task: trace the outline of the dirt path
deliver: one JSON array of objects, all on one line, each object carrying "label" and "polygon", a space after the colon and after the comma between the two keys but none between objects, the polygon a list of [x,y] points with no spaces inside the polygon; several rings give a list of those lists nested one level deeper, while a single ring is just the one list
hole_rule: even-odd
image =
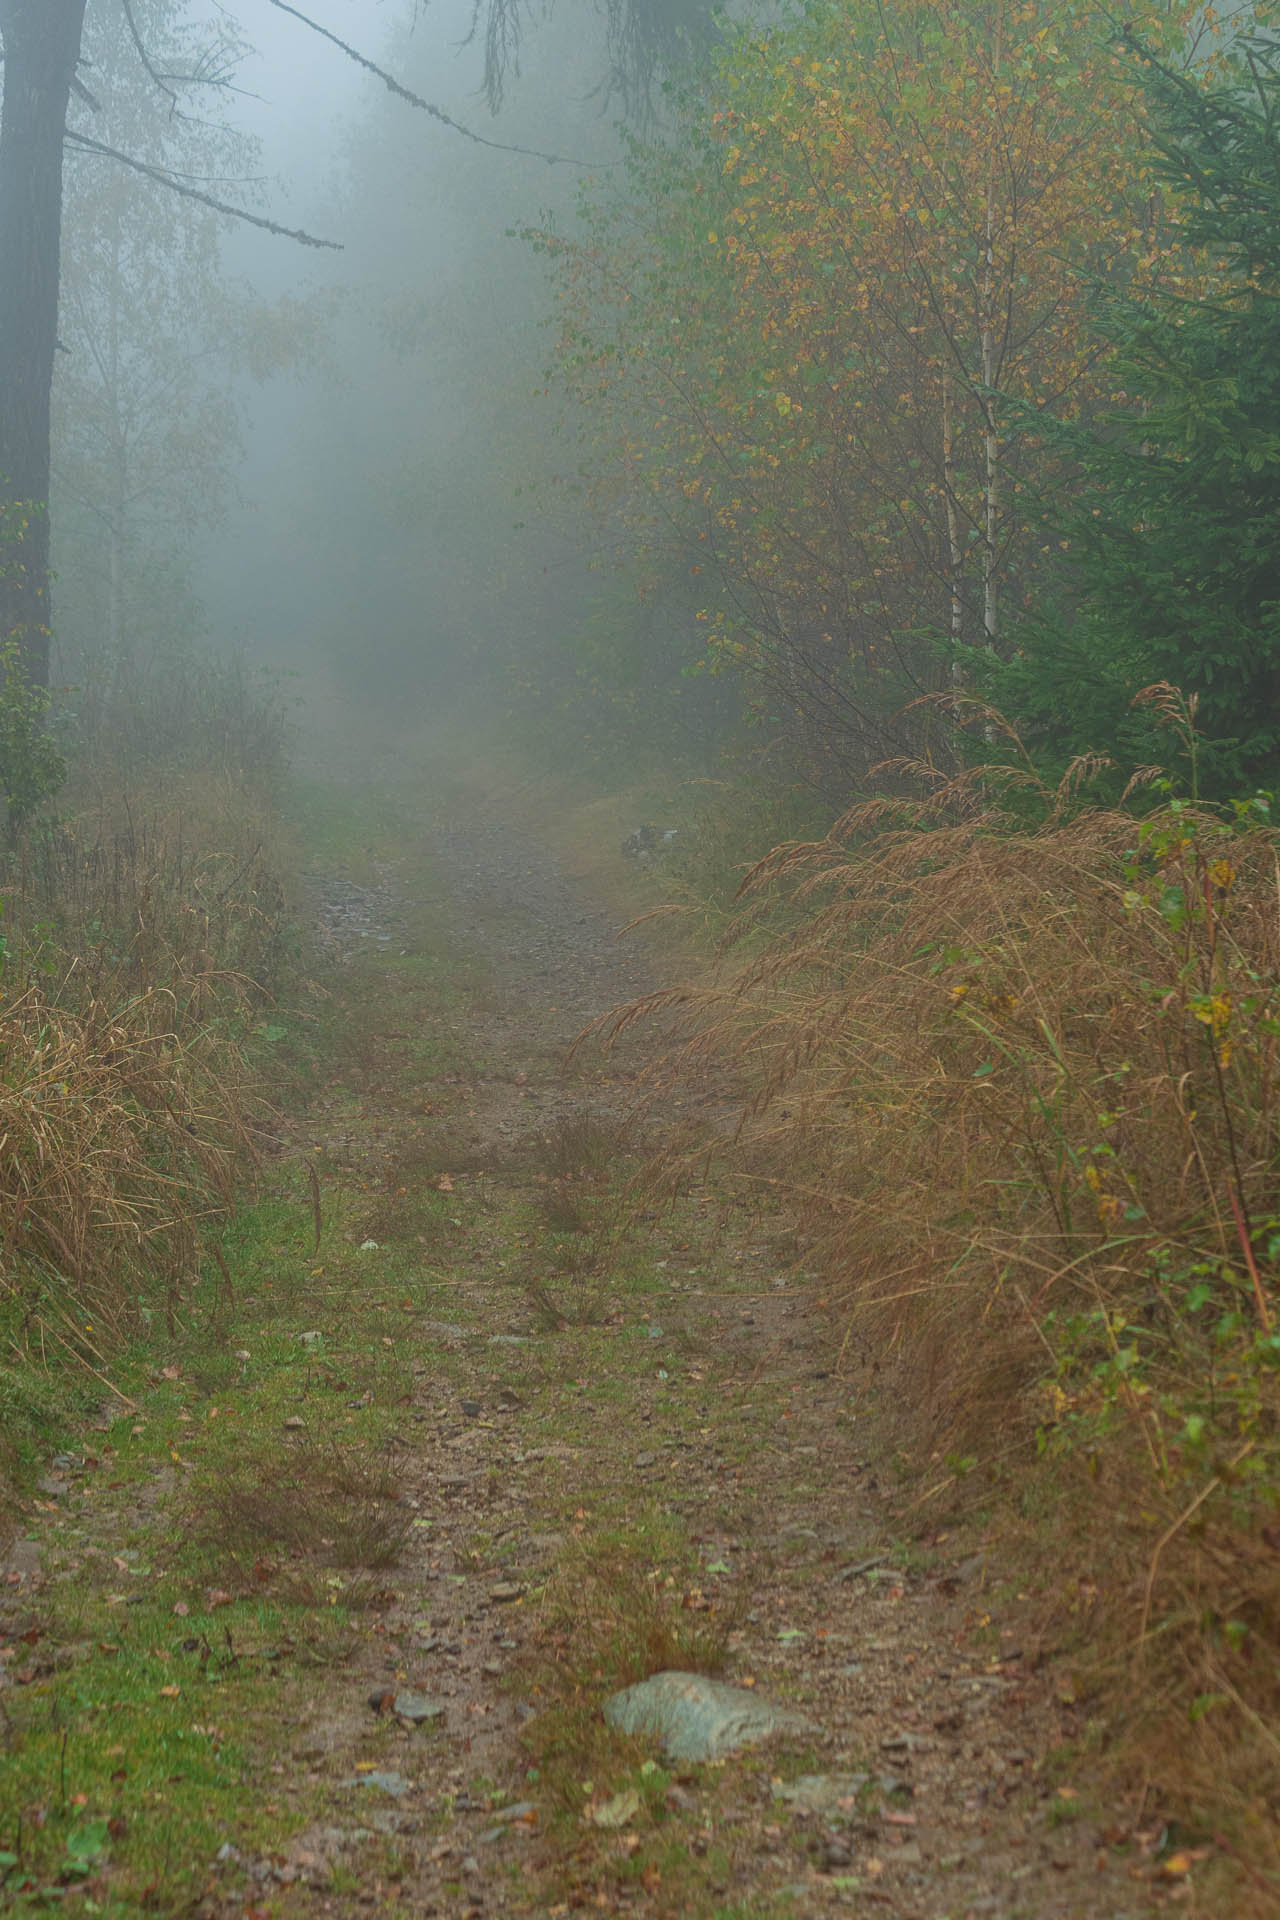
[{"label": "dirt path", "polygon": [[[376,1450],[389,1562],[326,1575],[346,1624],[306,1668],[280,1659],[247,1589],[277,1593],[285,1554],[240,1552],[225,1589],[207,1589],[206,1652],[230,1619],[219,1718],[229,1725],[241,1673],[276,1677],[247,1734],[221,1852],[182,1911],[216,1915],[546,1915],[586,1909],[654,1917],[803,1915],[852,1910],[907,1916],[1138,1916],[1193,1897],[1191,1878],[1165,1872],[1159,1828],[1134,1807],[1100,1811],[1072,1770],[1088,1730],[1067,1678],[1023,1640],[1022,1608],[974,1529],[938,1536],[923,1525],[934,1466],[895,1455],[902,1429],[873,1358],[844,1356],[795,1267],[782,1220],[739,1212],[698,1186],[670,1210],[621,1203],[638,1141],[623,1128],[641,1048],[565,1061],[566,1045],[594,1015],[654,984],[656,962],[548,849],[509,824],[453,820],[398,855],[394,839],[342,873],[322,864],[310,882],[336,1054],[283,1143],[278,1188],[296,1194],[306,1159],[321,1172],[326,1244],[280,1320],[281,1384],[261,1417],[280,1460],[333,1446]],[[608,1690],[660,1667],[715,1664],[726,1677],[804,1715],[813,1732],[706,1768],[678,1768],[604,1729],[599,1707]],[[45,1543],[42,1572],[11,1573],[11,1628],[58,1577],[56,1499],[31,1536]],[[181,1525],[157,1603],[165,1620],[195,1591]],[[180,1417],[195,1423],[226,1390],[179,1361]],[[119,1501],[78,1494],[78,1531],[122,1539]],[[233,1278],[247,1316],[267,1297],[249,1262]],[[214,1492],[243,1467],[243,1445],[210,1465]],[[242,1378],[256,1342],[233,1333]],[[299,1604],[323,1607],[323,1582]]]},{"label": "dirt path", "polygon": [[[536,1594],[553,1575],[566,1524],[580,1536],[599,1507],[630,1513],[648,1505],[676,1518],[704,1565],[693,1603],[733,1612],[727,1673],[805,1711],[817,1731],[803,1754],[803,1772],[866,1775],[867,1787],[826,1814],[777,1798],[775,1765],[747,1759],[682,1788],[673,1803],[691,1853],[672,1893],[632,1870],[635,1834],[567,1855],[539,1835],[550,1810],[493,1825],[483,1792],[457,1802],[405,1876],[414,1911],[454,1912],[464,1892],[477,1910],[525,1908],[511,1857],[539,1868],[547,1892],[672,1914],[688,1910],[691,1881],[726,1910],[815,1912],[865,1901],[901,1915],[1140,1913],[1157,1900],[1140,1844],[1119,1855],[1073,1814],[1076,1796],[1047,1753],[1080,1737],[1080,1717],[1033,1673],[1030,1656],[987,1610],[988,1561],[904,1547],[903,1517],[919,1488],[891,1480],[862,1370],[833,1368],[829,1332],[770,1244],[770,1223],[729,1216],[716,1230],[716,1264],[673,1243],[658,1220],[646,1247],[656,1285],[636,1302],[608,1300],[608,1330],[544,1329],[480,1257],[454,1273],[447,1315],[473,1331],[447,1336],[457,1401],[431,1404],[404,1477],[429,1524],[406,1617],[448,1582],[446,1607],[431,1607],[431,1633],[407,1644],[413,1680],[447,1700],[444,1737],[429,1744],[406,1732],[397,1745],[416,1772],[416,1799],[439,1809],[479,1771],[519,1803],[530,1794],[518,1732],[537,1705],[508,1692],[504,1677],[539,1626]],[[552,1128],[556,1114],[616,1114],[632,1094],[628,1061],[567,1076],[564,1049],[589,1019],[656,983],[643,951],[615,939],[617,922],[539,846],[505,824],[449,829],[433,849],[459,942],[486,957],[492,978],[482,1005],[463,1015],[490,1061],[520,1061],[513,1076],[490,1072],[471,1092],[454,1191],[478,1159],[488,1180],[522,1184],[521,1144],[530,1126]],[[473,1568],[458,1545],[480,1525],[495,1549]],[[651,1349],[636,1367],[637,1334]]]}]

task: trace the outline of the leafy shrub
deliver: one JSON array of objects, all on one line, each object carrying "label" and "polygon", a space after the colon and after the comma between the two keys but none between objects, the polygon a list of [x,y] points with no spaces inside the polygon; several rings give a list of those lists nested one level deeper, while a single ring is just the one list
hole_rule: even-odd
[{"label": "leafy shrub", "polygon": [[7,804],[7,821],[11,837],[62,785],[66,775],[66,762],[48,727],[50,700],[47,690],[31,684],[22,665],[16,642],[0,647],[0,789]]}]

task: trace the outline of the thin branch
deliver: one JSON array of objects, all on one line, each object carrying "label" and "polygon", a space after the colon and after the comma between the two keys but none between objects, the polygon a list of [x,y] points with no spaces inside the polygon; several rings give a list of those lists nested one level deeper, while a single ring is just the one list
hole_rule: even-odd
[{"label": "thin branch", "polygon": [[[1135,1661],[1140,1659],[1148,1628],[1160,1559],[1165,1548],[1201,1506],[1223,1484],[1223,1473],[1219,1473],[1207,1482],[1191,1502],[1166,1530],[1157,1543],[1151,1556],[1145,1585],[1139,1630],[1134,1649]],[[1223,1472],[1234,1470],[1254,1448],[1256,1442],[1250,1439],[1230,1460]]]},{"label": "thin branch", "polygon": [[241,207],[222,201],[184,184],[164,170],[153,167],[114,148],[67,128],[64,138],[82,149],[114,160],[164,186],[181,197],[189,198],[217,212],[239,220],[280,237],[289,238],[304,246],[341,251],[342,244],[314,236],[302,230],[293,230]]},{"label": "thin branch", "polygon": [[267,0],[269,4],[297,20],[339,49],[346,57],[381,81],[392,94],[473,142],[496,150],[543,160],[550,164],[587,164],[568,160],[565,156],[489,139],[454,119],[442,109],[408,89],[392,75],[374,63],[336,35],[283,0]]},{"label": "thin branch", "polygon": [[178,96],[155,69],[136,23],[132,0],[120,0],[126,24],[136,52],[146,73],[153,83],[172,103],[175,109],[179,106]]},{"label": "thin branch", "polygon": [[[73,74],[71,82],[71,88],[75,95],[83,101],[95,112],[101,112],[101,104],[79,78]],[[3,64],[3,59],[0,55],[0,64]]]},{"label": "thin branch", "polygon": [[207,46],[200,54],[193,69],[188,71],[174,71],[157,69],[149,55],[132,11],[134,0],[121,0],[132,40],[139,59],[150,79],[171,100],[175,113],[181,108],[181,100],[172,88],[177,86],[190,87],[203,86],[256,98],[234,84],[229,76],[234,66],[221,67],[217,62],[228,53],[224,46]]}]

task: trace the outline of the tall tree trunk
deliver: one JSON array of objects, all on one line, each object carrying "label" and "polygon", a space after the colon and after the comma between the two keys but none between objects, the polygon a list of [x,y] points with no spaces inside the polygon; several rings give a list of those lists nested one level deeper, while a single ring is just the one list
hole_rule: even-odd
[{"label": "tall tree trunk", "polygon": [[984,639],[987,646],[993,649],[999,636],[999,598],[998,543],[1000,524],[999,477],[999,446],[996,426],[994,389],[997,376],[995,343],[993,215],[993,192],[988,185],[986,217],[986,251],[981,340],[984,431],[984,525],[982,557]]},{"label": "tall tree trunk", "polygon": [[0,27],[4,51],[3,107],[0,122],[0,510],[0,644],[16,639],[30,681],[46,686],[49,666],[49,561],[50,397],[57,338],[64,134],[69,97],[80,49],[86,0],[0,0]]},{"label": "tall tree trunk", "polygon": [[[1000,529],[999,452],[995,407],[995,387],[997,379],[995,289],[995,210],[994,161],[988,156],[985,216],[985,255],[981,313],[981,346],[984,430],[984,525],[982,559],[984,642],[993,650],[999,637],[999,595],[998,542]],[[1002,62],[1003,8],[996,17],[992,72],[998,80]]]},{"label": "tall tree trunk", "polygon": [[[954,392],[951,374],[945,371],[942,377],[942,442],[943,474],[948,546],[948,568],[950,587],[950,637],[953,648],[958,646],[963,636],[963,558],[957,502],[954,456]],[[953,656],[952,677],[958,684],[961,677],[959,665]]]}]

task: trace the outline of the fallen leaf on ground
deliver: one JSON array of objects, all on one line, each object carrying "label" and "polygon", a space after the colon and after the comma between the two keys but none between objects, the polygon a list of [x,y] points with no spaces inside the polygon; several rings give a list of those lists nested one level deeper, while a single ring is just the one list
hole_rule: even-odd
[{"label": "fallen leaf on ground", "polygon": [[607,1829],[618,1829],[626,1825],[639,1812],[641,1800],[638,1790],[631,1788],[620,1792],[606,1801],[590,1809],[591,1820],[596,1826]]}]

